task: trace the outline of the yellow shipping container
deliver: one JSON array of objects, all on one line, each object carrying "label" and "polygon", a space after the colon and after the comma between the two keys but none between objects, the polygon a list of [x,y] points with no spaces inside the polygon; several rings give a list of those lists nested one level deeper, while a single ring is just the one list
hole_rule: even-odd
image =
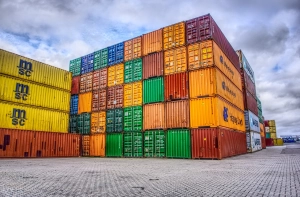
[{"label": "yellow shipping container", "polygon": [[43,85],[28,81],[18,78],[6,75],[0,75],[0,100],[3,100],[13,102],[26,104],[31,105],[58,110],[65,111],[69,113],[70,109],[70,92],[64,91],[58,89],[50,88],[50,86],[43,86]]},{"label": "yellow shipping container", "polygon": [[245,125],[244,112],[233,105],[224,99],[218,96],[214,97],[209,97],[193,99],[190,100],[190,124],[191,128],[208,127],[216,127],[220,126],[229,128],[234,129],[245,132]]},{"label": "yellow shipping container", "polygon": [[269,132],[272,133],[276,133],[276,127],[271,127],[270,125],[269,130]]},{"label": "yellow shipping container", "polygon": [[88,113],[91,112],[92,102],[92,92],[88,92],[88,93],[79,94],[78,109],[78,114],[80,114],[86,112]]},{"label": "yellow shipping container", "polygon": [[0,49],[0,73],[24,79],[51,86],[66,90],[67,91],[71,91],[71,86],[72,74],[69,72],[56,67],[33,60],[4,50]]},{"label": "yellow shipping container", "polygon": [[90,136],[90,156],[100,156],[104,157],[105,155],[105,149],[106,139],[106,135],[104,134],[95,134]]},{"label": "yellow shipping container", "polygon": [[96,112],[91,114],[91,132],[92,134],[101,133],[105,133],[106,129],[106,112],[104,111],[100,112]]},{"label": "yellow shipping container", "polygon": [[269,121],[269,126],[272,127],[276,127],[275,122],[275,120],[269,120],[268,123]]},{"label": "yellow shipping container", "polygon": [[209,67],[212,66],[216,66],[242,91],[242,87],[241,76],[239,72],[235,67],[229,60],[214,41],[210,40],[199,43],[193,44],[188,46],[188,69],[191,70]]},{"label": "yellow shipping container", "polygon": [[114,66],[108,67],[108,87],[114,86],[116,85],[123,84],[124,82],[124,64],[122,63],[123,64],[118,64]]},{"label": "yellow shipping container", "polygon": [[185,72],[187,69],[187,65],[186,50],[186,46],[178,48],[169,50],[164,52],[164,67],[165,75],[173,74],[174,73]]},{"label": "yellow shipping container", "polygon": [[3,128],[15,129],[30,130],[39,131],[58,132],[67,133],[68,131],[69,117],[68,113],[51,110],[48,110],[41,108],[19,104],[12,103],[10,102],[0,101],[0,127]]},{"label": "yellow shipping container", "polygon": [[209,67],[211,68],[202,69],[189,72],[189,94],[190,98],[197,98],[205,96],[212,96],[219,95],[239,108],[239,109],[244,110],[243,96],[242,91],[237,88],[217,67]]},{"label": "yellow shipping container", "polygon": [[164,48],[164,50],[165,50],[176,47],[183,46],[184,46],[186,42],[184,41],[186,40],[185,35],[185,23],[183,22],[181,22],[176,24],[168,26],[164,28],[163,29]]},{"label": "yellow shipping container", "polygon": [[142,105],[142,82],[140,81],[138,82],[127,84],[124,85],[124,107],[134,106],[141,105]]},{"label": "yellow shipping container", "polygon": [[270,138],[275,139],[277,138],[277,134],[275,133],[270,133]]},{"label": "yellow shipping container", "polygon": [[277,139],[273,139],[274,145],[275,146],[283,146],[284,142],[283,143],[283,139],[279,138],[275,138]]}]

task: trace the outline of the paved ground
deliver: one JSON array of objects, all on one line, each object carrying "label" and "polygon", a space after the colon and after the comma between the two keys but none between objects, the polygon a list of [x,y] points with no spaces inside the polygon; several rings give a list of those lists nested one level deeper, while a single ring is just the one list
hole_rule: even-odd
[{"label": "paved ground", "polygon": [[235,196],[239,197],[246,196],[300,196],[300,144],[286,147],[295,149],[291,154],[282,147],[274,147],[254,153],[230,158],[219,161],[215,160],[151,159],[97,158],[67,158],[45,159],[0,159],[0,196],[113,196],[231,196]]}]

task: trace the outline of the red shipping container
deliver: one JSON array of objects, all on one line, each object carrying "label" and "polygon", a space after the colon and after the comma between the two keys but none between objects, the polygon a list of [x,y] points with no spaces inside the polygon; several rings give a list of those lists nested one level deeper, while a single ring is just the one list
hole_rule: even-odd
[{"label": "red shipping container", "polygon": [[248,75],[245,71],[246,70],[242,69],[241,70],[242,86],[243,88],[248,90],[255,98],[256,96],[256,89],[255,85]]},{"label": "red shipping container", "polygon": [[196,42],[203,41],[211,39],[214,40],[221,49],[225,54],[227,57],[238,70],[240,69],[239,58],[235,51],[214,20],[209,13],[206,15],[186,21],[186,38],[187,44],[191,44]]},{"label": "red shipping container", "polygon": [[104,69],[97,70],[93,72],[93,90],[97,90],[102,89],[107,87],[107,68],[102,68]]},{"label": "red shipping container", "polygon": [[163,75],[164,68],[163,61],[163,52],[157,52],[143,57],[143,79],[146,79],[154,77],[161,76]]},{"label": "red shipping container", "polygon": [[118,85],[118,86],[109,87],[107,90],[107,109],[122,108],[123,106],[123,87],[122,85]]},{"label": "red shipping container", "polygon": [[261,141],[262,149],[266,149],[266,138],[265,137],[261,137]]},{"label": "red shipping container", "polygon": [[265,127],[269,127],[269,122],[270,121],[266,120],[264,122]]},{"label": "red shipping container", "polygon": [[189,88],[188,73],[186,72],[182,72],[184,73],[180,73],[169,75],[167,75],[164,77],[165,81],[165,100],[168,101],[182,99],[187,99],[189,94],[189,91],[188,86]]},{"label": "red shipping container", "polygon": [[272,138],[265,138],[266,146],[274,146],[274,142]]},{"label": "red shipping container", "polygon": [[88,73],[83,75],[81,75],[80,84],[80,93],[83,93],[92,91],[92,87],[93,85],[92,81],[93,77],[93,72]]},{"label": "red shipping container", "polygon": [[106,102],[107,90],[105,89],[101,89],[99,90],[93,91],[92,100],[92,110],[93,112],[102,111],[106,110]]},{"label": "red shipping container", "polygon": [[73,95],[75,94],[79,94],[80,84],[80,76],[75,76],[77,77],[73,77],[72,80],[71,94]]},{"label": "red shipping container", "polygon": [[230,129],[217,127],[219,128],[206,128],[192,129],[191,132],[192,156],[193,159],[220,159],[228,157],[247,153],[246,137],[245,133],[235,131]]},{"label": "red shipping container", "polygon": [[244,89],[243,92],[244,102],[244,106],[245,110],[249,110],[257,116],[258,116],[258,110],[256,98],[251,94],[250,95],[249,91]]}]

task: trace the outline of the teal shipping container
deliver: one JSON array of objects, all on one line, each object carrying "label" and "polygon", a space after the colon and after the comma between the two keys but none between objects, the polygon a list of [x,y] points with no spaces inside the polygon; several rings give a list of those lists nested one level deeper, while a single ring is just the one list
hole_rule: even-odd
[{"label": "teal shipping container", "polygon": [[130,107],[124,108],[124,132],[137,132],[142,131],[143,125],[143,110],[142,106],[133,106],[135,107]]},{"label": "teal shipping container", "polygon": [[78,132],[77,121],[78,118],[77,115],[70,115],[69,124],[69,133],[76,133]]},{"label": "teal shipping container", "polygon": [[141,132],[130,132],[128,133],[124,133],[124,156],[127,157],[143,157],[143,133]]},{"label": "teal shipping container", "polygon": [[266,133],[266,138],[271,138],[271,133]]},{"label": "teal shipping container", "polygon": [[93,60],[94,66],[94,70],[100,69],[106,67],[108,64],[108,48],[104,48],[106,49],[102,49],[94,52],[94,62]]},{"label": "teal shipping container", "polygon": [[123,155],[123,134],[121,133],[108,133],[110,134],[106,134],[106,156],[109,157],[122,157]]},{"label": "teal shipping container", "polygon": [[171,158],[186,158],[190,159],[191,157],[191,140],[190,131],[187,129],[173,129],[171,130],[167,130],[166,137],[167,138],[166,143],[166,157]]},{"label": "teal shipping container", "polygon": [[148,131],[144,132],[144,156],[147,157],[165,157],[165,132],[162,130],[150,130],[152,131]]},{"label": "teal shipping container", "polygon": [[90,130],[91,116],[89,113],[83,113],[78,116],[77,122],[78,130],[79,134],[81,134],[85,135],[90,134]]},{"label": "teal shipping container", "polygon": [[125,62],[124,69],[124,83],[129,83],[142,80],[142,58],[138,58],[130,61]]},{"label": "teal shipping container", "polygon": [[73,78],[75,76],[77,76],[81,74],[81,58],[78,58],[70,61],[69,70],[72,74]]},{"label": "teal shipping container", "polygon": [[149,103],[160,102],[164,101],[164,82],[163,77],[156,77],[158,78],[154,78],[148,79],[143,81],[143,103],[145,104]]},{"label": "teal shipping container", "polygon": [[123,130],[123,109],[113,109],[111,110],[107,110],[106,117],[106,132],[122,132]]}]

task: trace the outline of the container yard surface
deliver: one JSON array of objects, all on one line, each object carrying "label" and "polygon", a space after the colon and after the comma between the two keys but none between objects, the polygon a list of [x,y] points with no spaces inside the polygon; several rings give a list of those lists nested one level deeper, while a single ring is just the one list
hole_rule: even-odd
[{"label": "container yard surface", "polygon": [[222,160],[192,160],[182,159],[136,158],[90,158],[86,157],[78,158],[24,159],[1,159],[0,172],[1,176],[0,192],[0,196],[300,196],[299,184],[300,176],[299,172],[300,168],[299,164],[300,160],[300,144],[294,144],[281,147],[267,147],[267,149],[254,153],[229,158]]}]

